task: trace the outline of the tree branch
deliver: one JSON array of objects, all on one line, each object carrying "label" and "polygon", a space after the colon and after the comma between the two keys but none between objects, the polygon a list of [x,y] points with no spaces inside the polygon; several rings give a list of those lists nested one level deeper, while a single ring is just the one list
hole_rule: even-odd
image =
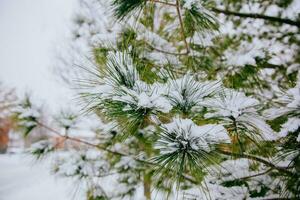
[{"label": "tree branch", "polygon": [[300,21],[294,21],[290,19],[286,18],[281,18],[272,16],[262,15],[264,14],[252,13],[241,13],[228,10],[225,10],[217,8],[212,8],[211,10],[217,13],[222,13],[226,15],[231,15],[240,17],[245,18],[263,19],[266,20],[274,22],[277,22],[283,24],[288,24],[300,28]]},{"label": "tree branch", "polygon": [[189,53],[187,52],[182,53],[176,52],[172,52],[166,51],[162,49],[159,49],[155,47],[148,43],[147,43],[150,47],[151,48],[156,51],[162,53],[171,55],[178,56],[186,55]]},{"label": "tree branch", "polygon": [[241,158],[245,158],[259,162],[265,164],[265,165],[284,173],[290,176],[291,176],[295,175],[290,171],[283,167],[277,166],[270,162],[262,158],[254,156],[255,155],[244,154],[236,153],[227,151],[219,150],[217,151],[222,154],[232,156],[236,156]]},{"label": "tree branch", "polygon": [[189,46],[187,42],[184,29],[183,22],[180,10],[180,4],[178,0],[176,0],[176,4],[162,1],[158,0],[147,0],[150,2],[155,3],[159,3],[165,5],[172,6],[170,7],[175,7],[177,12],[180,24],[180,33],[181,31],[182,38],[184,41],[185,46],[186,50],[186,52],[182,53],[170,52],[160,49],[158,49],[154,47],[151,45],[150,46],[156,51],[167,54],[179,56],[184,55],[188,55],[190,51]]},{"label": "tree branch", "polygon": [[185,32],[183,24],[183,22],[180,9],[180,5],[179,0],[176,0],[176,8],[180,24],[181,34],[182,34],[182,38],[184,41],[184,42],[186,49],[186,53],[187,55],[190,51],[189,46],[186,39]]},{"label": "tree branch", "polygon": [[296,200],[292,198],[283,198],[277,197],[279,198],[270,198],[260,199],[263,200]]},{"label": "tree branch", "polygon": [[255,177],[264,175],[268,173],[273,170],[273,168],[269,168],[269,169],[260,173],[258,173],[256,174],[243,177],[232,179],[235,180],[243,180],[253,178]]},{"label": "tree branch", "polygon": [[[144,163],[148,165],[152,165],[157,166],[157,164],[149,161],[140,159],[136,157],[122,152],[116,151],[109,149],[109,148],[94,144],[84,140],[82,140],[78,138],[67,136],[62,135],[61,133],[46,125],[42,123],[38,122],[37,123],[38,125],[61,137],[84,144],[88,146],[94,147],[107,152],[110,153],[120,156],[129,157],[133,158],[135,161]],[[198,184],[198,181],[197,181],[192,177],[186,174],[182,174],[183,177],[187,180],[194,184]]]},{"label": "tree branch", "polygon": [[162,1],[158,0],[149,0],[150,2],[163,4],[166,5],[176,7],[176,4]]}]

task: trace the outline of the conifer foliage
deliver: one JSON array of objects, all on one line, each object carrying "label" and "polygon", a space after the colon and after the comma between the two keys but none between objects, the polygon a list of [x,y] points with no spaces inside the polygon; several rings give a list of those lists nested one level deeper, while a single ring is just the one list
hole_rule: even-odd
[{"label": "conifer foliage", "polygon": [[[103,124],[99,126],[94,138],[86,140],[62,134],[66,141],[72,141],[83,145],[80,149],[55,150],[54,145],[44,142],[31,152],[51,152],[58,158],[54,169],[59,175],[75,177],[82,183],[86,184],[88,200],[111,199],[225,199],[300,199],[300,133],[300,120],[299,116],[300,98],[299,50],[300,38],[299,34],[300,20],[293,8],[298,5],[297,0],[282,1],[154,0],[122,0],[100,1],[82,0],[82,13],[77,15],[73,46],[85,46],[93,53],[89,61],[91,67],[77,57],[85,53],[83,49],[77,49],[72,58],[81,66],[76,72],[78,91],[86,113],[94,113]],[[35,126],[44,126],[37,122],[38,118],[33,116],[31,124]],[[103,183],[113,179],[109,187]],[[55,134],[60,135],[58,131],[52,130]],[[72,79],[74,74],[68,74]]]}]

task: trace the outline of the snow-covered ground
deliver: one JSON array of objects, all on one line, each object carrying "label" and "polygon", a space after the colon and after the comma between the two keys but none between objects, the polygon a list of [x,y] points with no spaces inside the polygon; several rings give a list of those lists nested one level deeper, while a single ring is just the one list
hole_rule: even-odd
[{"label": "snow-covered ground", "polygon": [[75,195],[76,190],[80,191],[80,188],[74,188],[74,184],[69,180],[64,179],[56,177],[50,173],[49,165],[48,161],[42,162],[44,163],[36,162],[31,156],[24,154],[9,154],[1,155],[0,153],[0,200],[65,200],[74,199],[78,200],[81,199],[78,191]]}]

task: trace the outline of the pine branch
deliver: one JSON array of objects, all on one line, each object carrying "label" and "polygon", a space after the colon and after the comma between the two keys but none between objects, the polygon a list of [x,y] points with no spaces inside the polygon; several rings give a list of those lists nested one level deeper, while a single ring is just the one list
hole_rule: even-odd
[{"label": "pine branch", "polygon": [[[65,138],[65,140],[70,140],[90,146],[116,155],[124,157],[130,157],[136,161],[139,162],[143,163],[148,165],[157,166],[157,164],[146,160],[140,159],[122,152],[116,151],[109,149],[109,148],[94,144],[84,140],[82,140],[78,138],[67,136],[62,135],[60,132],[40,122],[37,122],[38,125],[59,136]],[[197,181],[192,177],[191,176],[186,174],[182,174],[183,179],[184,178],[188,181],[194,184],[198,184],[198,181]]]},{"label": "pine branch", "polygon": [[270,21],[275,22],[277,22],[283,24],[288,24],[300,28],[300,21],[296,21],[289,19],[285,18],[281,18],[272,16],[265,15],[257,13],[241,13],[228,10],[224,10],[219,8],[212,8],[212,12],[213,11],[217,13],[221,13],[226,15],[230,15],[237,16],[243,18],[248,18],[261,19]]},{"label": "pine branch", "polygon": [[114,8],[115,15],[118,20],[124,20],[126,16],[127,16],[135,11],[136,11],[143,8],[145,6],[146,2],[146,0],[114,0],[112,3],[112,5]]}]

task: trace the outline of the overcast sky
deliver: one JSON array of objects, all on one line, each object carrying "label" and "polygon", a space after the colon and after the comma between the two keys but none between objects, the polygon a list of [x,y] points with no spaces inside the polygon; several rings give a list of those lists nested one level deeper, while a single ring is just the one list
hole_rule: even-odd
[{"label": "overcast sky", "polygon": [[58,78],[53,72],[53,66],[55,58],[55,50],[60,44],[66,40],[70,26],[72,16],[77,7],[77,0],[0,0],[0,80],[7,86],[17,88],[19,95],[26,91],[30,91],[33,95],[35,100],[39,100],[53,109],[66,105],[72,97],[69,90],[57,82]]}]

